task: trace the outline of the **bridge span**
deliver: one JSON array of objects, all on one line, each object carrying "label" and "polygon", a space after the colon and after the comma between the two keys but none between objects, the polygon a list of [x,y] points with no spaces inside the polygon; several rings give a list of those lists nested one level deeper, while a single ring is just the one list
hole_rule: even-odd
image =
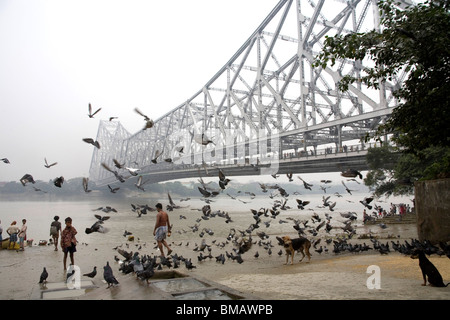
[{"label": "bridge span", "polygon": [[[227,171],[227,175],[248,175],[292,172],[303,173],[339,171],[339,166],[346,166],[361,170],[366,168],[363,145],[344,150],[345,146],[358,145],[363,137],[376,131],[388,118],[399,103],[393,94],[401,85],[408,71],[400,72],[397,77],[382,82],[378,88],[369,87],[360,82],[350,85],[347,91],[340,90],[339,81],[346,76],[361,78],[373,64],[369,61],[336,60],[333,65],[323,68],[315,65],[315,58],[321,52],[326,37],[380,29],[378,0],[280,0],[268,15],[230,59],[193,95],[156,120],[151,120],[151,111],[161,106],[149,106],[143,110],[146,115],[146,126],[132,135],[116,121],[100,121],[97,138],[102,148],[94,148],[89,175],[91,180],[99,185],[114,181],[114,170],[126,170],[114,168],[114,161],[139,170],[140,175],[151,177],[154,182],[195,176],[219,167]],[[400,9],[411,0],[400,0],[396,2]],[[319,152],[331,148],[334,152]]]},{"label": "bridge span", "polygon": [[[162,162],[144,167],[141,175],[147,183],[156,183],[166,181],[190,178],[207,177],[218,177],[219,168],[227,177],[238,176],[277,175],[291,174],[301,174],[342,172],[349,169],[360,171],[364,171],[369,169],[366,162],[367,148],[356,146],[347,147],[346,151],[342,150],[333,151],[329,149],[319,150],[317,154],[311,153],[287,153],[279,159],[267,163],[250,162],[248,158],[234,161],[233,163],[220,164],[216,163],[189,164],[166,162]],[[96,184],[100,186],[118,182],[115,176],[111,175]],[[120,170],[124,176],[131,177],[126,170]]]}]

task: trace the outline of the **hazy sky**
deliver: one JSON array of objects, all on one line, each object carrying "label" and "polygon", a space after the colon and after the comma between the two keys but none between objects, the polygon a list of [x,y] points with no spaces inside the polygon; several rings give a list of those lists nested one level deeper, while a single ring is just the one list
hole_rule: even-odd
[{"label": "hazy sky", "polygon": [[[136,106],[155,120],[182,103],[200,89],[229,59],[260,24],[279,0],[176,0],[166,1],[134,0],[0,0],[0,158],[9,158],[10,164],[0,163],[0,181],[17,181],[27,172],[37,180],[49,180],[62,175],[67,179],[88,175],[93,148],[81,140],[87,137],[96,138],[99,120],[117,116],[128,131],[135,133],[143,127],[143,119],[133,111]],[[88,103],[102,110],[92,119],[88,118]],[[59,163],[50,169],[44,168],[44,159]]]}]

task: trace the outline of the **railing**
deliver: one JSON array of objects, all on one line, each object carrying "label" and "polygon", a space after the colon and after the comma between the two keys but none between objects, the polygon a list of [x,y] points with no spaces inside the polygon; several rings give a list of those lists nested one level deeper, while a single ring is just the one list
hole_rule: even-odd
[{"label": "railing", "polygon": [[361,143],[352,145],[344,145],[338,148],[336,147],[328,147],[315,150],[311,148],[306,150],[284,152],[280,158],[280,160],[293,160],[306,159],[331,156],[335,155],[345,155],[359,153],[363,151],[366,152],[368,148],[375,147],[379,147],[382,145],[378,142],[374,143],[370,143],[364,144]]},{"label": "railing", "polygon": [[[316,150],[316,153],[312,152],[307,152],[287,153],[279,159],[280,163],[316,159],[322,159],[335,156],[346,157],[350,157],[362,154],[366,154],[368,149],[372,147],[380,147],[380,143],[369,143],[367,144],[359,144],[344,146],[338,149],[330,147]],[[184,170],[190,170],[222,168],[239,167],[245,168],[246,167],[255,167],[258,162],[257,158],[246,157],[243,159],[230,159],[225,162],[218,163],[216,162],[210,162],[185,164],[169,163],[161,163],[157,165],[151,165],[145,168],[145,172],[149,173],[161,171]]]},{"label": "railing", "polygon": [[[196,176],[200,174],[205,174],[210,175],[209,170],[213,170],[222,169],[229,170],[233,168],[238,169],[242,169],[242,175],[259,174],[258,167],[263,168],[266,164],[259,162],[257,157],[246,156],[242,158],[228,159],[217,162],[189,163],[166,162],[162,160],[156,164],[151,164],[141,168],[140,176],[153,175],[161,173],[161,177],[166,176],[162,173],[170,173],[171,178],[166,180],[174,179],[173,176]],[[292,152],[284,152],[282,157],[273,160],[272,165],[277,161],[280,167],[304,161],[312,161],[316,160],[319,162],[327,158],[332,162],[335,160],[339,162],[344,159],[353,157],[364,156],[369,148],[382,146],[379,142],[375,143],[362,143],[347,145],[343,145],[342,148],[329,147],[312,150]],[[101,184],[111,183],[115,178],[112,174],[111,177],[106,177],[97,183]],[[233,175],[237,175],[235,169]]]}]

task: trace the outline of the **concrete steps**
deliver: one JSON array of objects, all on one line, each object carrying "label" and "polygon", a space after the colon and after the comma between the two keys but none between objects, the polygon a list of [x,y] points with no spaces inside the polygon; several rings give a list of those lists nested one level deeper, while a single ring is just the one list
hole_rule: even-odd
[{"label": "concrete steps", "polygon": [[417,217],[416,215],[412,213],[408,213],[401,217],[400,215],[388,216],[374,220],[375,221],[367,221],[366,224],[377,224],[381,223],[390,224],[411,224],[411,223],[415,224],[417,221]]}]

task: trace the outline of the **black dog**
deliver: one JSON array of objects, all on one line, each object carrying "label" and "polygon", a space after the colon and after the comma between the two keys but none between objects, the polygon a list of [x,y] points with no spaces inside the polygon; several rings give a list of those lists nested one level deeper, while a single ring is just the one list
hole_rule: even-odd
[{"label": "black dog", "polygon": [[428,276],[428,281],[430,285],[438,287],[446,287],[450,283],[444,284],[443,279],[441,275],[435,266],[426,258],[425,253],[421,250],[415,250],[410,257],[413,259],[419,259],[419,265],[421,269],[424,281],[423,286],[426,286],[427,278]]}]

